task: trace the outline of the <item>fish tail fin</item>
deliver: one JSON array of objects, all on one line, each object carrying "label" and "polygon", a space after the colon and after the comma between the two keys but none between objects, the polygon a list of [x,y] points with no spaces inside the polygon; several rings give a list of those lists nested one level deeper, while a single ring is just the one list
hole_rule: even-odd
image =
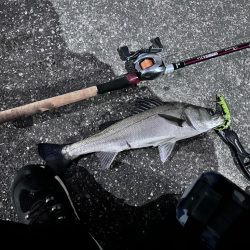
[{"label": "fish tail fin", "polygon": [[67,145],[63,144],[63,145],[58,144],[40,143],[42,144],[38,144],[38,152],[41,157],[42,158],[46,161],[46,165],[50,167],[53,170],[58,173],[61,173],[65,171],[69,166],[71,162],[71,160],[66,159],[62,152],[63,147]]}]

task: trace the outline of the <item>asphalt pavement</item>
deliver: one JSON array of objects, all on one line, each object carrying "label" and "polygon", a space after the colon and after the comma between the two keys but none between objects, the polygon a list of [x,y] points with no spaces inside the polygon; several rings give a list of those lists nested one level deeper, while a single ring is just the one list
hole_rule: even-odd
[{"label": "asphalt pavement", "polygon": [[[102,83],[126,72],[117,52],[117,48],[126,44],[133,50],[150,46],[150,38],[160,37],[165,48],[163,54],[166,64],[250,40],[250,2],[246,0],[205,0],[191,1],[149,0],[145,1],[71,0],[27,0],[13,1],[2,0],[0,4],[0,111],[9,108]],[[0,125],[0,219],[17,221],[10,199],[10,187],[16,171],[26,164],[40,164],[44,163],[37,153],[37,144],[42,142],[61,143],[71,143],[87,137],[98,132],[101,123],[130,116],[137,97],[157,96],[165,101],[179,101],[214,108],[216,94],[223,94],[227,100],[233,116],[232,127],[238,134],[246,150],[250,145],[250,117],[250,63],[249,50],[238,52],[185,68],[165,77],[141,84],[138,88],[116,91],[20,121],[10,122]],[[65,180],[69,186],[79,211],[85,219],[86,223],[100,238],[113,233],[120,226],[139,218],[142,211],[158,219],[163,218],[164,208],[175,205],[178,199],[188,185],[202,172],[211,170],[218,171],[244,189],[249,183],[239,171],[234,163],[227,147],[214,132],[214,131],[178,143],[169,161],[162,165],[156,148],[141,149],[120,153],[111,169],[102,171],[95,155],[86,155],[73,165],[65,174]],[[99,229],[100,221],[107,226],[105,231]]]}]

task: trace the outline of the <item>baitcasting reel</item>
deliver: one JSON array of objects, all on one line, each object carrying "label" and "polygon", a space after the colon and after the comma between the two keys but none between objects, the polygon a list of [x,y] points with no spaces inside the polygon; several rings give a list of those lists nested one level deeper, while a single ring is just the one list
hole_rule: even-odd
[{"label": "baitcasting reel", "polygon": [[[153,80],[166,73],[166,67],[162,59],[157,53],[162,52],[163,48],[163,46],[161,42],[159,37],[155,37],[157,38],[151,39],[151,41],[152,45],[147,49],[141,49],[134,52],[130,51],[129,50],[127,46],[125,46],[118,48],[118,52],[120,57],[122,61],[125,61],[125,67],[129,74],[130,73],[137,73],[141,80]],[[172,68],[173,72],[174,68]]]}]

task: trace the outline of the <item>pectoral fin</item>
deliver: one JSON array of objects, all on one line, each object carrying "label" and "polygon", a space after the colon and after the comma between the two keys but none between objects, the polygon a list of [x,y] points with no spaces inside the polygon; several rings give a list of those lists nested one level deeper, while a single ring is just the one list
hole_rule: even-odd
[{"label": "pectoral fin", "polygon": [[111,165],[118,153],[116,152],[97,152],[96,154],[100,161],[101,167],[104,171],[104,169],[108,169]]},{"label": "pectoral fin", "polygon": [[185,122],[185,120],[172,116],[163,114],[159,114],[157,115],[167,120],[171,123],[176,125],[177,126],[182,127],[184,122]]},{"label": "pectoral fin", "polygon": [[171,142],[161,145],[158,147],[159,149],[160,158],[163,163],[167,161],[167,160],[171,154],[174,148],[175,144],[175,142]]}]

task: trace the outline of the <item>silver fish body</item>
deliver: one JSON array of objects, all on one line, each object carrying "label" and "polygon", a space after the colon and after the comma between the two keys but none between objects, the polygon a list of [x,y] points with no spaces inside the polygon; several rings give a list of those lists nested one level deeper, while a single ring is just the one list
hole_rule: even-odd
[{"label": "silver fish body", "polygon": [[108,168],[112,163],[118,153],[125,150],[149,147],[159,147],[160,156],[163,163],[165,162],[173,150],[176,141],[192,137],[205,132],[222,124],[224,120],[221,114],[210,114],[208,109],[183,103],[165,103],[160,106],[155,106],[147,110],[124,119],[114,124],[97,134],[78,142],[63,147],[61,152],[65,159],[72,160],[82,155],[95,152],[98,152],[97,156],[100,158],[102,168]]}]

